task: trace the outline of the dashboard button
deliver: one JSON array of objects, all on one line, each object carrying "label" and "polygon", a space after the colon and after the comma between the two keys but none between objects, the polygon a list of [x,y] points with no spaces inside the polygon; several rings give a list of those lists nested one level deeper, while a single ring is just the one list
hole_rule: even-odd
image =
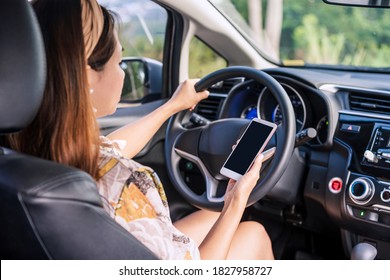
[{"label": "dashboard button", "polygon": [[389,159],[390,159],[390,154],[388,151],[387,153],[383,153],[381,154],[382,158]]},{"label": "dashboard button", "polygon": [[359,133],[361,128],[361,127],[357,125],[353,125],[344,123],[341,127],[340,130],[344,132]]},{"label": "dashboard button", "polygon": [[382,201],[386,203],[390,202],[390,190],[388,189],[384,189],[381,193],[381,197]]},{"label": "dashboard button", "polygon": [[353,215],[356,217],[363,219],[365,219],[367,211],[366,210],[362,210],[357,208],[353,208]]},{"label": "dashboard button", "polygon": [[375,222],[378,222],[379,217],[378,213],[369,211],[367,211],[366,217],[366,221],[367,220]]},{"label": "dashboard button", "polygon": [[336,194],[340,192],[342,188],[342,185],[343,183],[341,179],[337,177],[335,177],[330,180],[328,185],[329,189],[331,192]]},{"label": "dashboard button", "polygon": [[353,215],[358,218],[374,222],[378,222],[379,218],[379,214],[378,213],[366,210],[365,209],[353,208]]}]

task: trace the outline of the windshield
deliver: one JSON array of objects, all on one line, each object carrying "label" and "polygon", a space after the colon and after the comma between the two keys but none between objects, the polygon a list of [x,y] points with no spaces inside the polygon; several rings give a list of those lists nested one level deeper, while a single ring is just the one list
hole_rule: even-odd
[{"label": "windshield", "polygon": [[390,9],[351,7],[325,4],[322,0],[209,0],[218,10],[228,18],[243,35],[256,46],[263,56],[275,63],[287,66],[298,66],[317,65],[348,68],[352,67],[373,70],[390,71]]}]

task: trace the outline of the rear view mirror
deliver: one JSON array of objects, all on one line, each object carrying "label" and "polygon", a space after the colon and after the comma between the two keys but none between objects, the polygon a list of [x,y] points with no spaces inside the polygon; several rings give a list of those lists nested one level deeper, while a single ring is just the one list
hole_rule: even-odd
[{"label": "rear view mirror", "polygon": [[121,97],[121,103],[144,103],[158,99],[161,97],[162,87],[162,63],[153,59],[143,58],[136,58],[129,57],[123,58],[120,65],[125,74],[124,84]]},{"label": "rear view mirror", "polygon": [[323,0],[325,3],[332,4],[349,6],[353,6],[372,7],[379,7],[390,8],[390,1],[388,0]]}]

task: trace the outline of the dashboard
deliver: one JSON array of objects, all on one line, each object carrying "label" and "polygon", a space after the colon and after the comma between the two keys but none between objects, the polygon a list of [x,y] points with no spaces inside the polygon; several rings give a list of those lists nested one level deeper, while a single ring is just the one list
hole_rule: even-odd
[{"label": "dashboard", "polygon": [[[321,98],[321,93],[311,87],[284,77],[275,76],[280,83],[288,95],[294,110],[296,121],[296,129],[297,133],[306,128],[312,127],[316,129],[317,135],[310,144],[315,145],[323,145],[327,143],[328,139],[328,119],[326,107],[326,103]],[[258,118],[264,119],[279,125],[283,122],[283,117],[279,105],[268,88],[258,84],[250,80],[241,83],[232,89],[227,98],[225,105],[220,113],[222,117],[237,117],[249,119]]]},{"label": "dashboard", "polygon": [[[287,171],[265,199],[274,209],[300,205],[301,213],[287,216],[281,213],[280,218],[312,231],[322,232],[331,229],[342,234],[343,245],[350,251],[353,245],[362,241],[372,243],[378,250],[378,258],[390,259],[390,80],[387,74],[296,68],[277,68],[264,70],[282,85],[289,97],[294,109],[297,133],[310,127],[316,129],[317,136],[300,147],[296,148]],[[210,89],[210,100],[201,102],[195,112],[211,120],[226,118],[244,118],[251,119],[257,117],[279,124],[283,122],[283,116],[275,99],[266,86],[239,77],[227,81],[225,86],[219,85]],[[209,102],[214,102],[215,108],[211,110]],[[262,210],[267,211],[263,206]]]}]

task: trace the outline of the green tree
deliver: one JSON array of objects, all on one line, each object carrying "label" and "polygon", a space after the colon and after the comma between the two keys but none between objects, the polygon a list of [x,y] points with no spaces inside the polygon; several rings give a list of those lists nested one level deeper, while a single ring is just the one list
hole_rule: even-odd
[{"label": "green tree", "polygon": [[[389,65],[390,59],[389,47],[390,43],[390,9],[376,9],[356,7],[345,7],[326,4],[319,0],[283,0],[283,22],[280,47],[280,60],[303,60],[311,63],[330,64],[359,65],[385,67]],[[249,0],[231,0],[233,4],[247,22],[249,23],[248,6]],[[273,0],[262,1],[261,25],[264,26],[266,17],[274,15],[267,15],[267,7]],[[265,40],[260,43],[267,54]]]},{"label": "green tree", "polygon": [[227,66],[227,62],[220,56],[212,50],[209,46],[205,45],[202,41],[195,37],[191,41],[190,45],[189,64],[189,78],[200,78],[214,71]]}]

